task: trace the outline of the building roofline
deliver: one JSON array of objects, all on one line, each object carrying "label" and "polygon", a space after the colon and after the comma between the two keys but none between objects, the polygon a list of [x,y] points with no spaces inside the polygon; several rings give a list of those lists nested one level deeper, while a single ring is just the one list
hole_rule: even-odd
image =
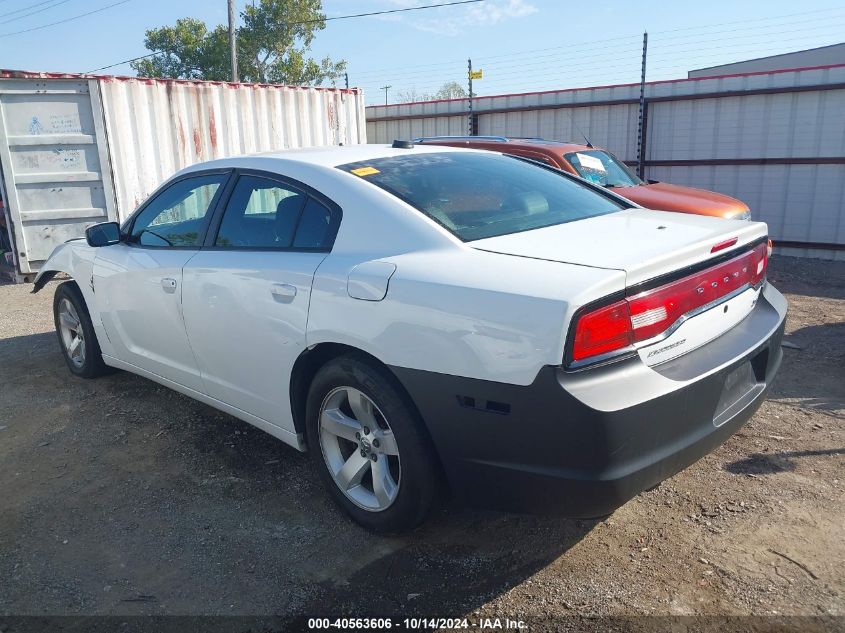
[{"label": "building roofline", "polygon": [[[759,71],[698,77],[691,77],[665,80],[649,81],[646,85],[654,85],[701,81],[714,79],[777,74],[801,71],[818,70],[845,67],[845,64],[830,64],[825,65],[764,71]],[[508,93],[473,97],[473,103],[482,100],[518,96],[540,95],[588,90],[596,90],[640,86],[639,81],[630,83],[590,86],[518,93]],[[382,105],[374,104],[365,108],[385,108],[399,106],[407,106],[437,103],[460,102],[466,102],[467,97],[454,99],[443,99]]]},{"label": "building roofline", "polygon": [[[839,46],[845,46],[845,42],[841,42],[832,44],[782,53],[747,59],[715,65],[707,67],[692,69],[687,72],[700,72],[723,67],[739,64],[777,58],[791,55],[816,51]],[[756,71],[759,72],[779,72],[775,69],[767,71]],[[795,69],[785,69],[788,70],[798,70],[804,68],[797,68]],[[833,64],[832,67],[838,64]]]}]

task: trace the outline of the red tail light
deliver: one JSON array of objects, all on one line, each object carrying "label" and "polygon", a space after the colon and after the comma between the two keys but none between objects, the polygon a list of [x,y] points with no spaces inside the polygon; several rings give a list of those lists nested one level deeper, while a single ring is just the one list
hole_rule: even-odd
[{"label": "red tail light", "polygon": [[765,276],[767,264],[767,244],[763,243],[752,250],[719,264],[666,284],[582,314],[578,319],[572,346],[572,361],[580,361],[630,347],[636,343],[645,341],[661,334],[673,326],[679,319],[744,287],[758,285]]}]

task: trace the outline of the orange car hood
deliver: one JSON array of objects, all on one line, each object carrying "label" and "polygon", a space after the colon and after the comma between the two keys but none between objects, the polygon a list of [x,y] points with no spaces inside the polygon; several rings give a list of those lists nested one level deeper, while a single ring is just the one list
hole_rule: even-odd
[{"label": "orange car hood", "polygon": [[649,209],[662,210],[713,216],[720,217],[730,217],[749,210],[748,206],[737,199],[721,194],[696,188],[674,185],[660,182],[656,183],[613,189],[613,192]]}]

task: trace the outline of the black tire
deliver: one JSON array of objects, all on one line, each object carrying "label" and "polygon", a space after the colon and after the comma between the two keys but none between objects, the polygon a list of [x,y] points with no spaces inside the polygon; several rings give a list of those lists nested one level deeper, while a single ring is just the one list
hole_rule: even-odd
[{"label": "black tire", "polygon": [[[401,533],[417,527],[429,516],[439,498],[439,465],[428,435],[417,411],[394,377],[386,370],[361,355],[349,354],[337,358],[324,365],[315,376],[310,387],[306,407],[306,428],[308,447],[312,462],[331,496],[350,517],[369,530],[380,533]],[[319,414],[322,406],[330,394],[343,387],[350,387],[360,391],[374,403],[394,434],[401,465],[401,473],[395,498],[389,506],[380,510],[369,510],[358,506],[343,492],[335,481],[326,460],[320,438]]]},{"label": "black tire", "polygon": [[[103,362],[101,351],[83,295],[75,282],[68,281],[59,285],[56,290],[53,303],[54,321],[61,349],[67,365],[70,371],[77,376],[88,379],[99,377],[115,371]],[[63,336],[60,312],[63,301],[69,302],[75,310],[83,336],[80,345],[83,349],[84,357],[82,361],[72,359],[70,352]]]}]

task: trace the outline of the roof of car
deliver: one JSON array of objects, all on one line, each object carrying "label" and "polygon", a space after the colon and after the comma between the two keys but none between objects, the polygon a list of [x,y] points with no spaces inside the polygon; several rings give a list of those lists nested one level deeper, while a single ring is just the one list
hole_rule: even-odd
[{"label": "roof of car", "polygon": [[248,167],[259,168],[280,168],[280,164],[274,167],[270,166],[277,161],[282,164],[298,163],[304,166],[315,166],[319,168],[332,168],[342,165],[385,158],[413,155],[449,152],[476,152],[480,150],[468,148],[459,148],[431,145],[415,145],[409,148],[395,148],[391,145],[377,144],[361,144],[359,145],[312,147],[239,155],[195,163],[179,171],[176,175],[181,175],[209,169],[227,169]]},{"label": "roof of car", "polygon": [[376,144],[364,144],[360,145],[313,147],[260,153],[252,155],[315,164],[330,167],[363,161],[398,156],[406,156],[412,153],[431,153],[447,151],[472,151],[459,148],[450,148],[439,146],[416,145],[410,148],[394,148],[390,145]]},{"label": "roof of car", "polygon": [[510,146],[533,147],[539,146],[564,152],[581,151],[600,148],[592,148],[584,144],[546,139],[535,137],[474,136],[433,136],[414,139],[417,144],[447,146],[446,143],[453,147],[457,144],[463,144],[467,147],[482,145],[490,147],[496,144],[502,144],[503,148]]}]

